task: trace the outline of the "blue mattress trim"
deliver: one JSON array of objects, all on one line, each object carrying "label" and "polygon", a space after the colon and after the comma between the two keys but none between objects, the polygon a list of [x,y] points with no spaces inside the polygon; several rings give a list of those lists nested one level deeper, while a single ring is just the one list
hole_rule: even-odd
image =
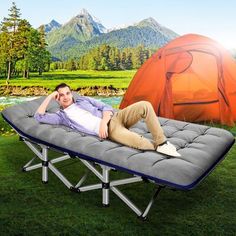
[{"label": "blue mattress trim", "polygon": [[47,146],[51,147],[57,150],[68,153],[69,155],[76,156],[85,160],[96,162],[116,169],[119,170],[127,172],[131,174],[137,175],[147,179],[155,181],[158,184],[168,186],[175,189],[184,190],[190,190],[194,188],[198,184],[209,174],[220,161],[224,159],[225,156],[230,149],[233,145],[235,141],[235,138],[233,141],[227,151],[219,158],[213,163],[211,167],[206,170],[201,176],[192,183],[188,185],[180,185],[171,183],[171,182],[156,178],[139,172],[133,171],[129,169],[112,164],[89,156],[75,152],[72,151],[65,148],[62,148],[55,145],[36,138],[24,133],[19,129],[2,114],[1,114],[4,119],[20,134],[21,134],[25,137],[37,143],[43,144]]}]

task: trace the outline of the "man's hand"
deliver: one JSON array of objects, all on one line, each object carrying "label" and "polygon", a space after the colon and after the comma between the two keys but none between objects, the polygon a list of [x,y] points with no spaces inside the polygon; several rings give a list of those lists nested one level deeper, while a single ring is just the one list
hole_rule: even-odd
[{"label": "man's hand", "polygon": [[102,120],[100,123],[99,132],[99,137],[105,139],[108,137],[108,129],[107,122]]},{"label": "man's hand", "polygon": [[113,113],[114,112],[108,111],[104,111],[103,113],[103,117],[100,124],[99,131],[99,137],[102,138],[106,139],[108,136],[108,125],[107,125],[110,120]]},{"label": "man's hand", "polygon": [[49,96],[54,99],[58,101],[59,101],[59,95],[58,91],[53,91],[55,92],[52,92]]}]

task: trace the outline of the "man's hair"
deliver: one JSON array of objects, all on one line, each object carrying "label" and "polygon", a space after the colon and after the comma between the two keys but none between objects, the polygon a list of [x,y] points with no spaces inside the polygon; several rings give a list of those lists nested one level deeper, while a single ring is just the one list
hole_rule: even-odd
[{"label": "man's hair", "polygon": [[67,87],[71,90],[70,86],[65,83],[62,83],[60,84],[55,87],[55,91],[57,91],[61,88]]}]

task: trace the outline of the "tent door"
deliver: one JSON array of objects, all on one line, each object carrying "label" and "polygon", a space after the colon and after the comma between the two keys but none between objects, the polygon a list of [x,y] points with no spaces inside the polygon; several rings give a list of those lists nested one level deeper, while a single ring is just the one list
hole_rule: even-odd
[{"label": "tent door", "polygon": [[218,71],[217,62],[215,56],[211,54],[205,52],[197,51],[192,50],[187,52],[191,57],[191,61],[184,71],[177,73],[172,73],[171,79],[172,85],[172,96],[174,108],[174,117],[178,119],[191,121],[212,120],[219,120],[219,109],[218,86]]}]

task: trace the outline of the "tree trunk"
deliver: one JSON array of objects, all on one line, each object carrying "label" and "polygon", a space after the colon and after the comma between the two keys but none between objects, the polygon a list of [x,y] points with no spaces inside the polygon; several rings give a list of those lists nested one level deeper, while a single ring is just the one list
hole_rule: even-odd
[{"label": "tree trunk", "polygon": [[22,75],[23,73],[23,78],[27,78],[27,72],[24,68]]},{"label": "tree trunk", "polygon": [[11,61],[9,61],[8,64],[8,70],[6,83],[8,86],[9,82],[9,81],[11,77]]},{"label": "tree trunk", "polygon": [[29,69],[27,69],[26,72],[26,78],[29,79]]},{"label": "tree trunk", "polygon": [[11,77],[14,77],[15,75],[15,71],[14,66],[11,65],[11,66],[13,69],[11,71]]}]

